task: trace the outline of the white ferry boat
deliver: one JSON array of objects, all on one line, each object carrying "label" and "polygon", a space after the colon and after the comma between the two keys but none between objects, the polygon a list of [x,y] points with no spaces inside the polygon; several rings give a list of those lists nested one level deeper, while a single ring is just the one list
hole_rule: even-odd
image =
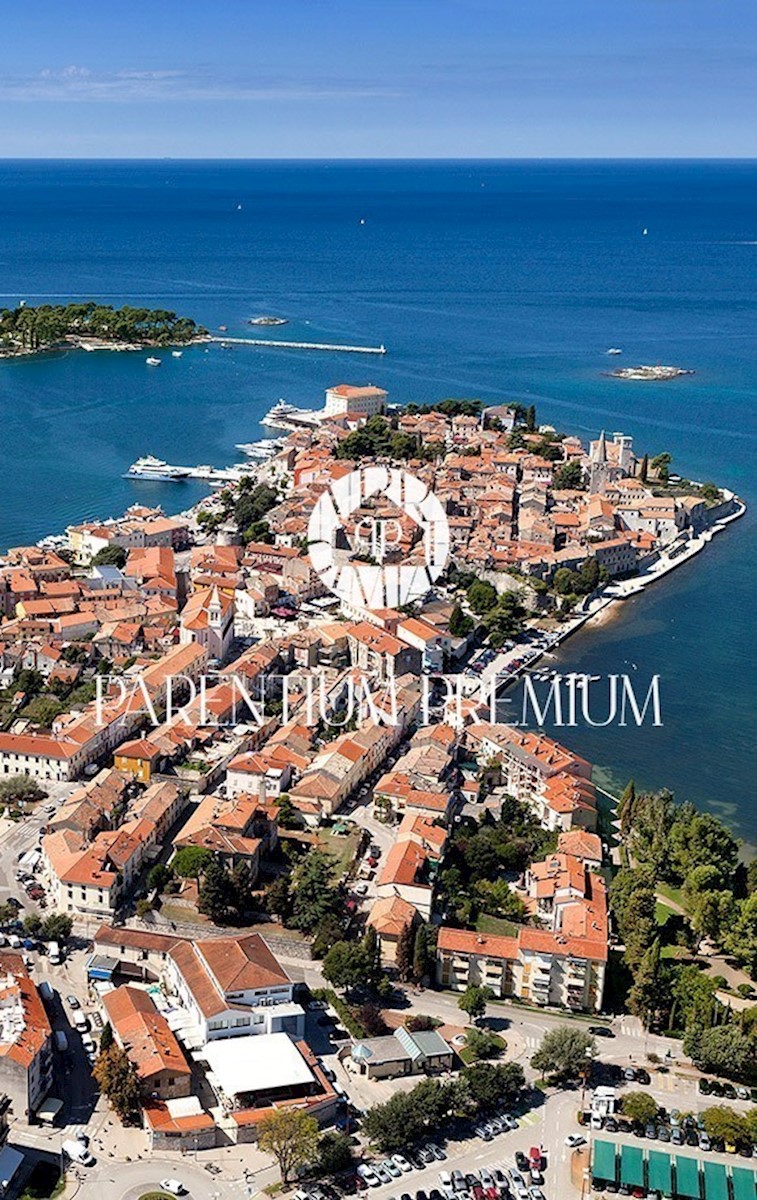
[{"label": "white ferry boat", "polygon": [[152,366],[160,366],[162,361],[158,358],[151,356],[146,359],[146,364]]},{"label": "white ferry boat", "polygon": [[256,442],[236,444],[235,448],[241,451],[247,456],[251,458],[264,459],[273,456],[280,448],[282,444],[281,439],[265,439]]},{"label": "white ferry boat", "polygon": [[148,480],[158,482],[165,482],[182,481],[189,477],[190,472],[187,468],[171,466],[161,459],[150,455],[139,458],[122,477],[127,478]]},{"label": "white ferry boat", "polygon": [[267,414],[261,420],[260,424],[267,427],[290,429],[305,426],[312,427],[320,423],[321,413],[317,411],[300,409],[283,400],[279,400]]}]

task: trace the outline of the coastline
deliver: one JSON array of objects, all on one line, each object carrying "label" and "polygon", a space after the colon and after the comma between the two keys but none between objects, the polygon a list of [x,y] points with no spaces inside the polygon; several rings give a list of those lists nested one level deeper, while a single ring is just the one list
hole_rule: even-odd
[{"label": "coastline", "polygon": [[40,358],[50,354],[71,351],[125,353],[139,353],[148,350],[164,350],[168,351],[194,345],[206,344],[212,340],[210,334],[198,334],[189,340],[166,343],[151,341],[129,343],[75,336],[68,337],[59,342],[32,348],[15,347],[12,349],[0,348],[0,360],[11,361],[18,359]]}]

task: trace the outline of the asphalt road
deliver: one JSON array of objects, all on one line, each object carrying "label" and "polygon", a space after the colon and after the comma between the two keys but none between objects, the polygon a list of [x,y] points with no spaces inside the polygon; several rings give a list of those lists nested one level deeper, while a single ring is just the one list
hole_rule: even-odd
[{"label": "asphalt road", "polygon": [[188,1160],[178,1162],[162,1159],[157,1155],[145,1161],[127,1163],[97,1162],[92,1168],[77,1168],[81,1185],[77,1193],[77,1200],[136,1200],[147,1191],[156,1188],[161,1179],[179,1179],[188,1190],[189,1200],[241,1200],[249,1194],[242,1181],[229,1182],[209,1173],[200,1166]]},{"label": "asphalt road", "polygon": [[42,827],[46,825],[52,815],[45,810],[54,804],[56,808],[82,784],[50,783],[45,785],[45,790],[49,793],[47,799],[36,805],[33,811],[22,820],[15,822],[4,820],[0,823],[0,900],[7,900],[9,895],[15,895],[22,900],[26,913],[37,909],[24,893],[22,888],[15,878],[18,862],[22,855],[33,848],[40,840]]}]

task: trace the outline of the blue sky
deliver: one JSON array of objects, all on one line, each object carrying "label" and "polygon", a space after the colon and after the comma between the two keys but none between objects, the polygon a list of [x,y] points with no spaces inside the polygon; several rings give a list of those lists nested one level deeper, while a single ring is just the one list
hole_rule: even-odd
[{"label": "blue sky", "polygon": [[33,7],[4,5],[0,51],[0,157],[326,157],[757,156],[757,4],[752,0],[252,0],[131,0],[128,4],[95,4],[90,0],[35,0]]}]

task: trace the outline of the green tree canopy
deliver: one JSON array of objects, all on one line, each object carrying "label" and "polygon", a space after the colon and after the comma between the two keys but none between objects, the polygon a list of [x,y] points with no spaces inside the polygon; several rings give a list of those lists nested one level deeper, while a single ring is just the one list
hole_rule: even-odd
[{"label": "green tree canopy", "polygon": [[465,1012],[474,1023],[485,1014],[487,1001],[492,998],[494,994],[491,988],[469,985],[458,1000],[458,1006],[461,1011]]},{"label": "green tree canopy", "polygon": [[714,1106],[706,1109],[700,1114],[706,1131],[710,1138],[717,1139],[739,1145],[750,1140],[750,1128],[745,1116],[726,1106]]},{"label": "green tree canopy", "polygon": [[335,1131],[328,1131],[320,1137],[318,1144],[318,1172],[325,1175],[333,1175],[348,1171],[352,1168],[354,1164],[351,1141],[348,1135]]},{"label": "green tree canopy", "polygon": [[263,1152],[274,1156],[279,1166],[282,1182],[286,1185],[297,1168],[313,1160],[318,1152],[319,1142],[319,1130],[317,1120],[300,1109],[288,1108],[274,1109],[263,1118],[258,1127],[258,1145]]},{"label": "green tree canopy", "polygon": [[757,979],[757,893],[754,893],[739,903],[732,925],[725,938],[725,947],[749,973],[752,979]]},{"label": "green tree canopy", "polygon": [[113,1042],[106,1050],[98,1055],[92,1073],[101,1091],[107,1098],[112,1108],[124,1123],[136,1123],[140,1109],[140,1090],[135,1069],[125,1050]]},{"label": "green tree canopy", "polygon": [[69,914],[62,913],[58,914],[53,914],[43,919],[40,935],[44,940],[64,942],[71,936],[73,925],[72,917]]},{"label": "green tree canopy", "polygon": [[583,478],[583,473],[581,465],[577,459],[572,461],[562,464],[556,469],[553,475],[553,487],[556,489],[576,489],[581,486]]},{"label": "green tree canopy", "polygon": [[45,798],[48,794],[43,791],[37,782],[26,775],[15,775],[0,781],[0,802],[4,803],[35,802]]},{"label": "green tree canopy", "polygon": [[518,1063],[493,1064],[486,1062],[478,1062],[464,1069],[460,1078],[467,1088],[475,1112],[486,1114],[504,1108],[510,1108],[515,1106],[525,1085],[524,1072]]},{"label": "green tree canopy", "polygon": [[231,875],[218,856],[214,854],[204,868],[198,896],[198,911],[209,916],[214,923],[222,923],[227,919],[234,904],[234,890]]},{"label": "green tree canopy", "polygon": [[93,557],[91,561],[91,565],[96,566],[114,566],[120,569],[125,566],[127,560],[128,554],[126,549],[117,545],[102,547]]},{"label": "green tree canopy", "polygon": [[684,1053],[688,1054],[702,1071],[730,1076],[743,1077],[748,1069],[753,1069],[755,1058],[755,1047],[749,1036],[734,1023],[701,1030],[695,1029],[687,1033],[683,1045]]},{"label": "green tree canopy", "polygon": [[596,1042],[593,1036],[571,1026],[563,1025],[547,1031],[544,1035],[540,1046],[531,1059],[531,1065],[545,1075],[553,1076],[561,1080],[570,1081],[577,1080],[589,1061],[596,1053]]},{"label": "green tree canopy", "polygon": [[198,879],[213,859],[212,853],[206,847],[187,846],[178,850],[171,863],[172,871],[177,875],[183,878],[191,878]]},{"label": "green tree canopy", "polygon": [[342,904],[341,894],[333,881],[333,873],[334,863],[332,857],[324,852],[316,849],[309,852],[293,873],[291,886],[292,896],[292,905],[290,919],[292,925],[303,932],[310,933],[316,929],[327,913],[339,911]]},{"label": "green tree canopy", "polygon": [[639,1091],[626,1093],[621,1100],[621,1109],[624,1115],[634,1122],[645,1125],[655,1120],[658,1112],[658,1106],[652,1095]]}]

